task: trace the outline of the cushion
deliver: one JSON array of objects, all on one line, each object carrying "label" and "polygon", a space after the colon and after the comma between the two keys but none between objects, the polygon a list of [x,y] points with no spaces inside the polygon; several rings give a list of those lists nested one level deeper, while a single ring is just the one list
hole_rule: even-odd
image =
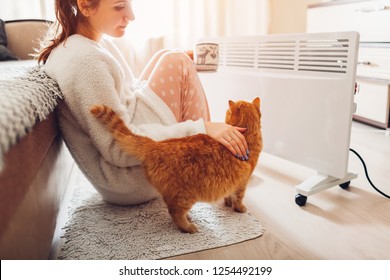
[{"label": "cushion", "polygon": [[8,41],[7,43],[7,38],[5,30],[5,26],[4,22],[0,19],[0,61],[14,60],[18,60],[18,59],[7,47]]}]

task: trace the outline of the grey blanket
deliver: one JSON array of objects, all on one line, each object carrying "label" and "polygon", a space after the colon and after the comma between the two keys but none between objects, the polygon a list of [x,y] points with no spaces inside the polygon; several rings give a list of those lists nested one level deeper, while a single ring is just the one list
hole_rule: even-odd
[{"label": "grey blanket", "polygon": [[13,61],[11,62],[1,62],[0,65],[0,173],[4,166],[4,156],[8,150],[30,131],[35,124],[45,119],[54,109],[63,96],[56,82],[46,75],[42,67],[38,66],[36,61]]}]

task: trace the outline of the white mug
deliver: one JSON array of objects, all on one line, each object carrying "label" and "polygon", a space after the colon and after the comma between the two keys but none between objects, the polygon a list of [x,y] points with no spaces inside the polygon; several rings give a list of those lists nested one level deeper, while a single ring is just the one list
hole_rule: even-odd
[{"label": "white mug", "polygon": [[195,48],[194,57],[195,66],[198,72],[199,71],[217,71],[219,62],[219,45],[215,43],[201,42],[203,43],[200,43],[196,44]]}]

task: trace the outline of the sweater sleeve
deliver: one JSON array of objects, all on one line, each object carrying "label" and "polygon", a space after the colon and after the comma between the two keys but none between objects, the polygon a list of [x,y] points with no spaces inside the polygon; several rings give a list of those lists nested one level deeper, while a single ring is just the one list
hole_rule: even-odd
[{"label": "sweater sleeve", "polygon": [[173,138],[177,138],[199,134],[205,134],[206,132],[203,119],[196,120],[198,121],[189,120],[169,125],[166,126],[158,123],[149,124],[145,124],[137,126],[132,125],[128,125],[132,132],[139,135],[146,136],[156,141],[160,141],[166,139]]}]

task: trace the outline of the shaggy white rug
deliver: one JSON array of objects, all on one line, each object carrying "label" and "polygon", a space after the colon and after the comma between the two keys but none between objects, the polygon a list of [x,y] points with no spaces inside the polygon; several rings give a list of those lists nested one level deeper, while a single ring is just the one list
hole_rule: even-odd
[{"label": "shaggy white rug", "polygon": [[104,202],[84,176],[78,171],[76,182],[76,186],[71,194],[68,209],[68,220],[62,230],[59,249],[57,253],[57,259],[92,259],[96,260],[121,259],[158,259],[230,245],[261,236],[264,230],[259,221],[249,213],[242,214],[234,212],[231,208],[224,207],[223,201],[212,205],[199,203],[194,206],[190,213],[193,220],[198,226],[200,231],[194,234],[185,234],[180,232],[172,222],[165,205],[160,198],[138,206],[127,207],[112,205]]}]

